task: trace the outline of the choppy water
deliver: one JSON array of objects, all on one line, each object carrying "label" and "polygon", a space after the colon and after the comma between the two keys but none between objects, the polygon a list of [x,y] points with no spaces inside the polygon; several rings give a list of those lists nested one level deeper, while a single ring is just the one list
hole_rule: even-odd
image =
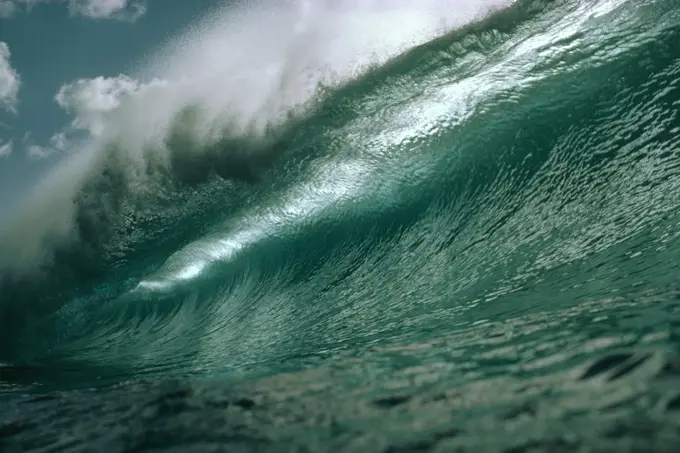
[{"label": "choppy water", "polygon": [[[123,140],[110,144],[73,196],[75,241],[42,242],[51,259],[19,267],[15,255],[3,254],[0,293],[0,445],[7,451],[394,451],[554,452],[563,451],[676,451],[680,443],[680,296],[677,289],[680,254],[680,2],[673,0],[518,1],[506,8],[402,51],[321,91],[284,123],[267,127],[266,140],[231,135],[207,146],[195,136],[201,114],[184,109],[168,133],[169,162],[147,161],[144,191],[129,174]],[[17,242],[16,229],[2,235],[3,251]]]}]

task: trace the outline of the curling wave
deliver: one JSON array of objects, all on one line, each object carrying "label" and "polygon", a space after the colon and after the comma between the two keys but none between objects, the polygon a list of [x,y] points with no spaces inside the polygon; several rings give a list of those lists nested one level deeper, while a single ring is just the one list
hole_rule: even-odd
[{"label": "curling wave", "polygon": [[[680,175],[678,171],[680,79],[680,18],[673,1],[568,1],[464,2],[458,11],[442,0],[411,7],[397,1],[391,13],[376,15],[383,3],[296,10],[285,4],[273,15],[247,9],[236,15],[239,26],[225,38],[224,23],[214,18],[159,64],[168,76],[139,90],[108,117],[99,139],[68,163],[39,191],[0,242],[0,360],[18,364],[106,370],[123,375],[253,371],[305,366],[309,357],[339,357],[375,343],[403,343],[415,336],[440,335],[449,328],[550,300],[549,311],[578,300],[661,287],[672,283],[678,249]],[[224,41],[248,44],[206,71],[225,90],[213,94],[214,83],[186,83],[224,48]],[[266,17],[274,35],[287,37],[274,44],[248,28]],[[412,28],[393,37],[374,25],[399,19]],[[225,82],[222,78],[233,68],[240,70]],[[260,70],[268,76],[250,78]]]}]

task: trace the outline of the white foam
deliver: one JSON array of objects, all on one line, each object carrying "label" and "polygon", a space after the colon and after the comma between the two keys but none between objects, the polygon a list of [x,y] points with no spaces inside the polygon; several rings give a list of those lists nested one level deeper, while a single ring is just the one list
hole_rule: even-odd
[{"label": "white foam", "polygon": [[[189,131],[197,142],[192,152],[228,134],[253,140],[265,139],[268,131],[284,122],[291,110],[302,107],[312,100],[319,85],[336,86],[357,77],[372,65],[379,65],[400,53],[512,2],[508,0],[298,0],[272,1],[227,6],[212,13],[171,42],[125,79],[127,90],[114,90],[117,97],[106,104],[106,108],[80,108],[76,114],[96,114],[96,119],[80,118],[73,124],[90,125],[97,134],[75,157],[68,160],[33,192],[7,230],[0,235],[0,269],[41,262],[56,241],[73,240],[74,195],[99,167],[103,144],[115,139],[131,157],[124,161],[133,187],[144,187],[146,175],[143,155],[153,151],[163,153],[165,137],[180,113],[188,107],[199,107],[200,115]],[[88,100],[72,93],[71,99]],[[113,86],[98,80],[99,86]]]}]

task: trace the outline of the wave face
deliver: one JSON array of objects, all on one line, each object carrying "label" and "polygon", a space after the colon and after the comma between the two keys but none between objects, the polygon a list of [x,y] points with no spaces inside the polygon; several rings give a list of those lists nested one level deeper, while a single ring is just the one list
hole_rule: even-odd
[{"label": "wave face", "polygon": [[[485,417],[518,400],[522,381],[535,388],[532,398],[556,388],[566,396],[549,405],[600,414],[590,402],[600,397],[634,411],[625,389],[637,389],[648,403],[678,408],[654,379],[676,379],[679,315],[676,291],[680,246],[680,10],[676,1],[591,0],[519,1],[425,2],[417,10],[397,1],[389,11],[381,1],[295,9],[287,4],[275,11],[245,8],[225,21],[216,16],[167,49],[140,75],[154,81],[108,118],[104,136],[56,173],[1,238],[0,361],[6,363],[7,391],[36,382],[81,387],[97,382],[221,376],[272,402],[276,391],[332,402],[334,416],[351,415],[354,407],[326,388],[342,389],[374,403],[364,416],[381,419],[381,409],[399,406],[409,399],[375,399],[376,389],[424,392],[408,409],[444,417],[423,388],[460,388],[458,398],[445,392],[445,401],[487,408],[468,415],[478,451],[493,451]],[[272,29],[286,38],[273,42],[249,29],[264,17],[277,17]],[[537,409],[547,425],[585,433],[572,419]],[[630,379],[618,387],[594,387],[586,382],[604,376]],[[215,57],[228,42],[245,42],[242,50],[222,60]],[[388,425],[398,430],[396,418],[370,435],[397,441]],[[380,25],[406,24],[402,34],[391,36]],[[213,82],[182,85],[199,71]],[[492,392],[508,396],[481,402],[471,396]],[[210,406],[212,394],[206,389],[192,401]],[[119,389],[90,398],[120,398]],[[508,428],[508,439],[519,439],[521,428]],[[635,349],[609,356],[611,348]],[[148,390],[126,389],[138,398]],[[30,221],[45,218],[38,231]],[[215,79],[225,86],[215,94]]]}]

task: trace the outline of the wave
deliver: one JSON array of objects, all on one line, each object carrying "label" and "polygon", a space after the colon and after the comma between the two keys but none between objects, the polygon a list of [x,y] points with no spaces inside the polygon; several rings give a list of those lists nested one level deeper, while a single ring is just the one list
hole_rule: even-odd
[{"label": "wave", "polygon": [[[648,272],[645,263],[612,258],[656,251],[655,257],[672,256],[678,244],[673,229],[678,216],[677,111],[680,58],[674,46],[680,36],[678,14],[670,0],[639,5],[631,1],[565,1],[521,1],[463,27],[459,26],[502,2],[470,2],[464,15],[445,2],[424,2],[425,18],[447,11],[451,22],[415,21],[420,33],[399,34],[376,59],[370,45],[355,65],[346,65],[357,46],[341,46],[341,59],[323,38],[314,40],[316,77],[293,90],[293,102],[272,102],[267,87],[289,79],[278,74],[246,84],[243,74],[226,85],[232,92],[210,100],[211,83],[197,95],[183,85],[178,100],[166,101],[168,85],[155,85],[112,112],[110,133],[57,172],[47,196],[40,187],[36,200],[1,242],[3,279],[0,288],[0,360],[18,363],[41,363],[46,357],[155,372],[254,367],[315,352],[342,350],[348,341],[402,341],[418,326],[433,330],[476,309],[488,316],[502,312],[514,296],[549,294],[553,304],[621,288],[632,274],[640,288],[672,282],[672,259]],[[277,15],[272,30],[294,30],[278,43],[246,34],[265,13],[244,10],[238,20],[242,27],[225,39],[224,24],[215,18],[189,38],[184,51],[157,65],[174,81],[195,72],[228,42],[254,43],[239,55],[253,57],[252,69],[271,56],[286,55],[286,73],[299,75],[309,38],[298,38],[319,13],[318,31],[345,38],[356,32],[348,18],[362,18],[360,45],[381,35],[369,10],[325,11]],[[415,10],[398,3],[393,17],[410,17]],[[199,36],[204,50],[186,56]],[[149,122],[139,119],[153,110]],[[380,1],[364,8],[385,7]]]},{"label": "wave", "polygon": [[[0,263],[1,269],[30,267],[51,258],[40,256],[53,247],[44,242],[98,241],[95,236],[108,236],[117,219],[126,216],[120,211],[138,211],[141,203],[152,204],[177,194],[180,190],[207,182],[216,175],[223,178],[253,182],[274,157],[281,154],[282,142],[326,94],[414,45],[506,3],[501,0],[464,2],[452,10],[448,1],[429,0],[414,6],[408,2],[314,2],[272,2],[246,7],[233,6],[217,12],[163,50],[140,69],[140,82],[125,78],[113,82],[122,96],[112,101],[116,108],[90,117],[77,117],[74,123],[96,133],[95,139],[37,188],[21,213],[3,235],[4,256],[14,257]],[[58,98],[78,97],[75,88],[88,84],[83,79],[62,90]],[[399,33],[388,33],[385,24],[402,24]]]},{"label": "wave", "polygon": [[[506,3],[500,0],[468,2],[452,10],[448,1],[430,0],[415,6],[409,2],[317,3],[302,2],[272,3],[219,11],[162,51],[139,74],[149,82],[138,82],[114,110],[96,118],[96,137],[36,188],[13,223],[0,234],[0,275],[8,300],[15,301],[20,293],[30,300],[46,299],[26,288],[49,292],[101,277],[111,271],[118,258],[145,242],[159,241],[164,233],[179,240],[197,232],[178,229],[176,223],[192,214],[191,204],[223,217],[242,203],[239,183],[257,184],[268,167],[290,147],[285,143],[300,133],[315,109],[333,90],[414,45]],[[219,196],[224,203],[218,208],[205,206],[208,196]],[[385,25],[403,24],[398,35],[385,29]],[[46,307],[35,304],[37,312],[46,312]],[[17,319],[16,315],[3,315],[3,319]],[[95,121],[89,117],[79,122]]]}]

